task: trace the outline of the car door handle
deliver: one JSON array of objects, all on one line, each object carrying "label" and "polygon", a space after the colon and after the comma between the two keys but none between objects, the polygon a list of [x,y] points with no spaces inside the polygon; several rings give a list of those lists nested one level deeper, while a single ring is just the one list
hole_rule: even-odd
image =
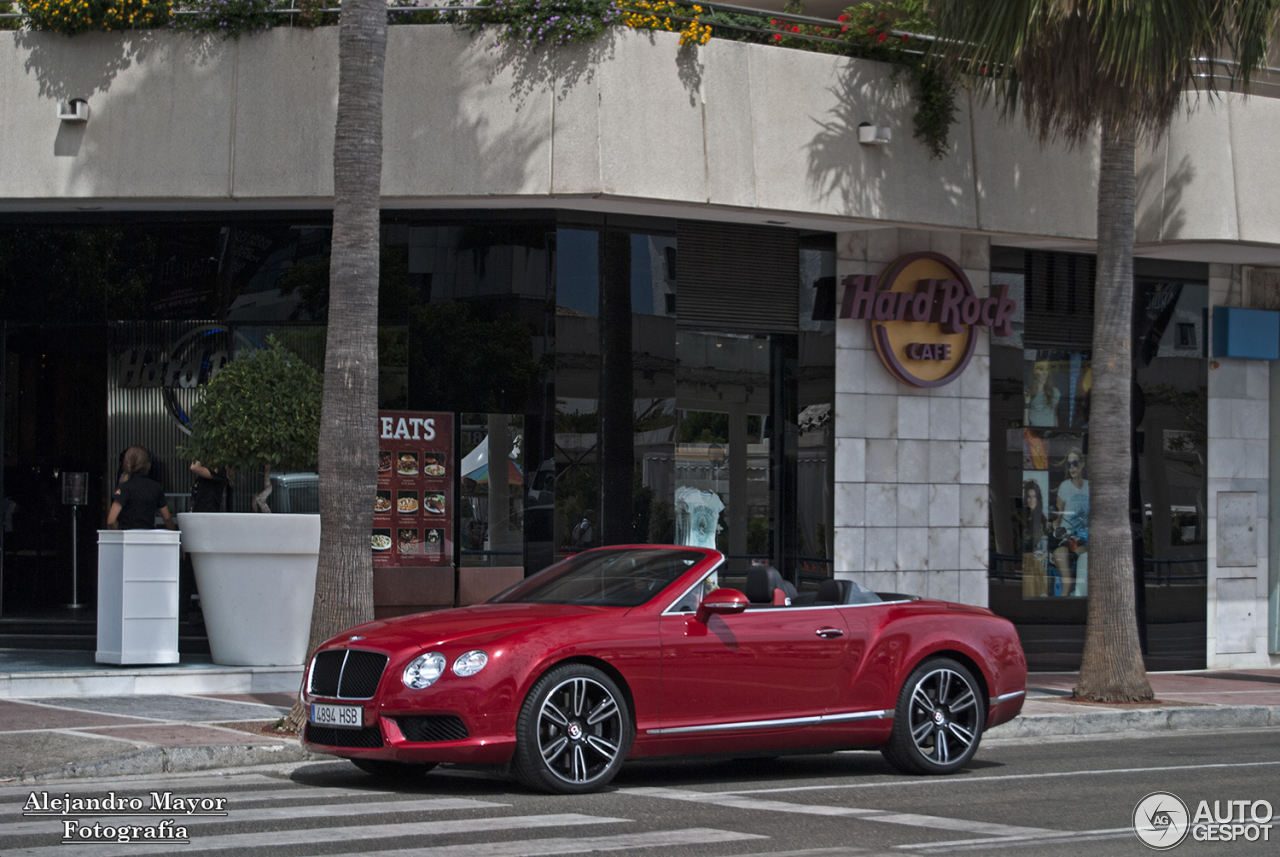
[{"label": "car door handle", "polygon": [[815,631],[816,635],[825,639],[829,639],[842,637],[844,632],[838,629],[832,628],[820,628]]}]

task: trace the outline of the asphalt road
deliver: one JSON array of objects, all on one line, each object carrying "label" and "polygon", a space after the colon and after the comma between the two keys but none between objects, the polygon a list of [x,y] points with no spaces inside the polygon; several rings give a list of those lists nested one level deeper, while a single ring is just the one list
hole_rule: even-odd
[{"label": "asphalt road", "polygon": [[[844,857],[893,854],[1126,855],[1150,854],[1131,828],[1135,805],[1151,792],[1166,791],[1183,800],[1194,819],[1200,800],[1219,813],[1245,814],[1236,837],[1256,836],[1258,841],[1207,842],[1187,836],[1172,854],[1275,854],[1280,844],[1280,735],[1271,729],[1064,742],[988,742],[967,772],[948,778],[915,778],[894,774],[875,752],[749,761],[630,763],[607,792],[574,798],[531,794],[510,781],[481,770],[441,769],[412,784],[396,787],[374,781],[343,761],[157,777],[85,780],[0,789],[0,854],[63,857],[151,854],[390,855],[397,857],[503,857],[616,852],[622,857],[726,857],[751,854],[778,857]],[[85,815],[82,806],[65,815],[50,799],[138,798],[140,804],[113,815]],[[138,827],[132,836],[174,835],[184,826],[188,841],[88,841],[80,831],[103,827]],[[151,814],[152,792],[171,794],[168,810]],[[1160,797],[1156,810],[1173,809],[1176,829],[1177,805]],[[68,832],[77,844],[60,844]],[[1162,827],[1153,835],[1174,836]]]}]

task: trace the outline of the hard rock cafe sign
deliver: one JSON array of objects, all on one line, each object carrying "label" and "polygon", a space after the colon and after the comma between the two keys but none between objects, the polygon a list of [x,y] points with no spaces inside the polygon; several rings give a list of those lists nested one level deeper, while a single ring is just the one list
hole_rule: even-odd
[{"label": "hard rock cafe sign", "polygon": [[990,327],[997,336],[1012,336],[1011,320],[1017,307],[1006,285],[995,286],[988,298],[978,298],[963,271],[954,261],[938,253],[924,252],[900,256],[877,275],[853,275],[843,278],[844,294],[838,318],[868,320],[872,340],[882,363],[899,381],[916,387],[929,388],[942,386],[956,380],[968,365],[977,343],[977,327]]}]

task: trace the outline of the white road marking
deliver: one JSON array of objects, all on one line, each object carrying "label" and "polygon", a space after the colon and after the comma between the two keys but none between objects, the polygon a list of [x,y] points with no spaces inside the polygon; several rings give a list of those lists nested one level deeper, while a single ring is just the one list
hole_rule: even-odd
[{"label": "white road marking", "polygon": [[[205,837],[192,837],[190,843],[179,846],[184,850],[239,850],[254,847],[270,847],[312,845],[318,841],[329,843],[417,836],[488,833],[496,831],[618,823],[629,823],[630,819],[570,814],[560,814],[435,821],[395,824],[380,824],[353,826],[311,827],[297,829],[228,834]],[[146,842],[110,842],[68,845],[59,844],[22,849],[5,849],[5,857],[130,857],[147,849]]]},{"label": "white road marking", "polygon": [[[1273,766],[1280,765],[1280,761],[1263,761],[1257,762],[1221,763],[1111,769],[1090,769],[1071,771],[969,777],[961,774],[945,778],[932,777],[861,783],[836,783],[820,785],[731,790],[716,792],[721,795],[743,795],[832,790],[891,788],[955,784],[966,785],[971,783],[1060,778],[1104,774],[1159,773],[1172,771]],[[621,789],[622,793],[633,790]]]},{"label": "white road marking", "polygon": [[186,814],[179,812],[137,813],[118,813],[56,814],[0,825],[0,837],[61,832],[63,818],[83,819],[91,826],[95,820],[106,826],[158,824],[161,820],[170,819],[177,825],[190,827],[212,823],[267,821],[285,819],[344,817],[384,813],[435,812],[454,810],[470,810],[507,807],[511,805],[474,800],[444,799],[404,800],[362,803],[324,804],[284,807],[237,809],[228,799],[225,812],[215,815]]},{"label": "white road marking", "polygon": [[[379,852],[379,857],[544,857],[550,855],[599,852],[686,845],[697,845],[769,838],[764,836],[705,828],[693,828],[681,830],[582,838],[556,838],[429,847]],[[368,851],[335,856],[338,857],[369,857]],[[841,849],[838,855],[857,853]]]},{"label": "white road marking", "polygon": [[774,812],[854,818],[869,821],[935,829],[953,830],[996,836],[1043,835],[1057,832],[1048,829],[1018,826],[865,808],[797,804],[781,801],[755,799],[735,794],[698,792],[657,787],[626,789],[628,794],[700,803],[758,812]]},{"label": "white road marking", "polygon": [[986,851],[998,848],[1036,846],[1056,842],[1077,842],[1111,840],[1135,837],[1133,827],[1122,828],[1056,832],[1050,835],[1032,836],[1002,837],[909,844],[893,846],[894,850],[902,850],[920,853],[944,853],[970,851]]}]

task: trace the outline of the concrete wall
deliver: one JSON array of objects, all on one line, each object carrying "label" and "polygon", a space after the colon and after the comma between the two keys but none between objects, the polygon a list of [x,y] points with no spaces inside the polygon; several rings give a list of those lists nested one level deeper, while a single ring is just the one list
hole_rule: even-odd
[{"label": "concrete wall", "polygon": [[[680,216],[725,219],[737,211],[896,224],[1067,238],[1094,236],[1097,146],[1044,148],[1018,123],[1006,123],[961,92],[951,155],[935,161],[912,135],[913,98],[885,64],[716,40],[696,50],[679,48],[677,34],[614,30],[593,45],[537,52],[458,34],[447,26],[397,26],[389,29],[386,86],[384,192],[387,205],[543,204],[594,206],[616,199],[639,211],[674,203]],[[337,28],[282,28],[237,40],[199,40],[173,33],[86,34],[69,39],[45,33],[0,33],[0,148],[0,208],[32,207],[290,205],[326,207],[330,204],[332,131],[336,106]],[[1265,159],[1280,123],[1280,101],[1235,99],[1177,120],[1168,140],[1142,157],[1143,190],[1139,215],[1142,240],[1280,240],[1280,206]],[[84,126],[58,123],[56,101],[87,97],[93,116]],[[880,148],[856,143],[859,123],[890,126],[894,142]]]},{"label": "concrete wall", "polygon": [[[987,329],[979,329],[975,354],[958,381],[932,389],[912,388],[895,379],[878,359],[865,320],[837,320],[835,495],[835,574],[879,591],[892,591],[986,606],[988,546],[990,347]],[[989,291],[989,244],[984,238],[951,232],[913,229],[882,229],[841,233],[838,237],[837,279],[853,274],[876,274],[900,254],[933,249],[959,262],[980,298]]]}]

